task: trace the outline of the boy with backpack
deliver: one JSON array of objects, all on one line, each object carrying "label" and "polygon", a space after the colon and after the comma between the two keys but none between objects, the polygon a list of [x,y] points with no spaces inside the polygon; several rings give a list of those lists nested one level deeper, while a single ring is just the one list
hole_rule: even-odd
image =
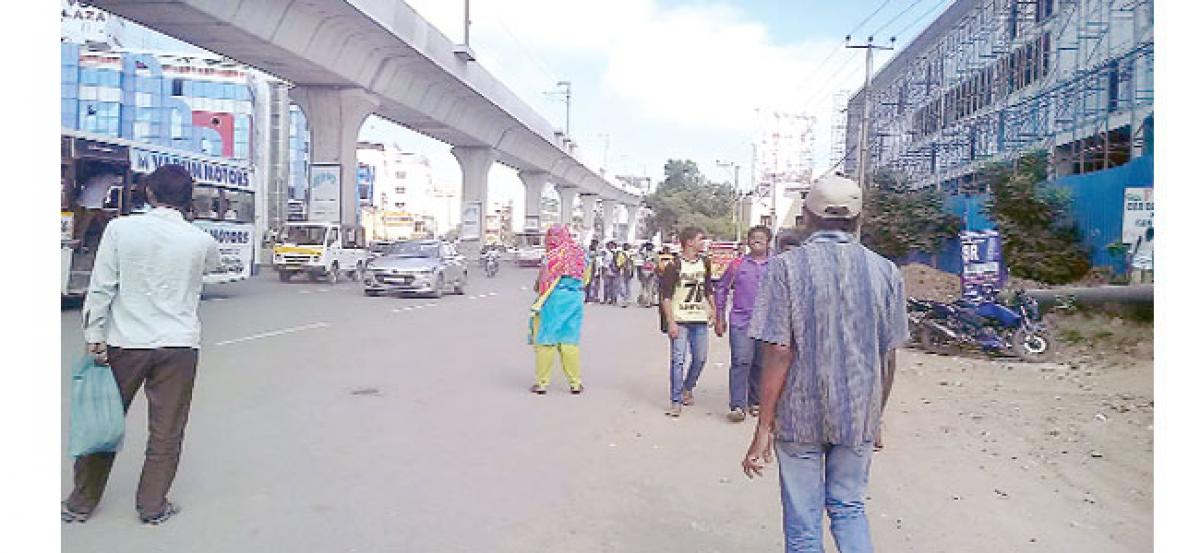
[{"label": "boy with backpack", "polygon": [[[693,390],[703,369],[707,356],[708,329],[713,320],[715,308],[711,283],[711,267],[708,259],[700,255],[700,246],[704,239],[702,230],[690,226],[680,232],[681,253],[665,264],[660,282],[660,302],[661,330],[668,335],[670,346],[670,405],[665,414],[679,418],[683,406],[694,404]],[[690,350],[691,361],[685,377],[684,362]]]}]

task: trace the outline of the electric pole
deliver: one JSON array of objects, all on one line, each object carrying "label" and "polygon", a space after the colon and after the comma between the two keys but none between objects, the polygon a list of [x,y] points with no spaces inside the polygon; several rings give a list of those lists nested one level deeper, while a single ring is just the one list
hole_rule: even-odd
[{"label": "electric pole", "polygon": [[565,102],[566,108],[565,127],[564,132],[566,137],[570,138],[570,119],[571,87],[571,82],[563,80],[556,83],[557,90],[547,92],[543,93],[548,96],[562,96]]},{"label": "electric pole", "polygon": [[866,71],[862,97],[863,108],[858,148],[858,179],[864,198],[868,194],[869,180],[869,174],[867,165],[870,158],[868,149],[869,143],[868,134],[870,127],[870,111],[871,104],[870,99],[873,64],[873,51],[878,50],[894,50],[895,37],[890,38],[889,46],[877,45],[873,43],[874,36],[869,36],[865,44],[855,45],[850,44],[851,37],[846,35],[846,49],[866,49]]}]

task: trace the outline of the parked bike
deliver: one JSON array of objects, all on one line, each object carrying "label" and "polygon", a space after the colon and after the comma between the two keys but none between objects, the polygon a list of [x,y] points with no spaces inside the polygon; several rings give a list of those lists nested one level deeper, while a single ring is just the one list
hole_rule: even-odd
[{"label": "parked bike", "polygon": [[1048,357],[1053,348],[1053,342],[1048,328],[1043,321],[1037,302],[1022,290],[1018,290],[1007,304],[999,302],[994,292],[986,291],[978,297],[960,299],[950,304],[909,298],[908,303],[910,329],[918,339],[923,349],[935,353],[945,353],[954,347],[979,349],[988,353],[1011,353],[1027,361],[1042,361]]}]

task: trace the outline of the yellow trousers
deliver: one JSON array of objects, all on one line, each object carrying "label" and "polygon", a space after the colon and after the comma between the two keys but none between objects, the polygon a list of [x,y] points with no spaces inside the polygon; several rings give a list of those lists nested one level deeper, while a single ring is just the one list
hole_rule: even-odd
[{"label": "yellow trousers", "polygon": [[556,353],[561,357],[564,372],[571,388],[577,388],[581,386],[580,369],[580,354],[578,345],[572,344],[561,344],[557,345],[535,345],[536,363],[536,386],[543,388],[549,386],[551,373],[555,361]]}]

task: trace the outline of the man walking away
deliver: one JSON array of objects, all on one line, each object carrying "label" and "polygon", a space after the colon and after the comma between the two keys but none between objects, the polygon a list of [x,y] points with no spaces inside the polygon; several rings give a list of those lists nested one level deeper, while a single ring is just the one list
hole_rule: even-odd
[{"label": "man walking away", "polygon": [[638,304],[643,307],[650,307],[656,303],[657,287],[655,281],[657,276],[658,258],[652,243],[647,242],[640,248],[638,257],[639,293]]},{"label": "man walking away", "polygon": [[[183,218],[192,200],[193,180],[180,165],[164,165],[147,177],[149,202],[154,207],[146,214],[123,217],[109,223],[100,242],[82,315],[87,349],[100,363],[109,362],[126,410],[140,387],[145,386],[149,409],[149,436],[135,505],[144,523],[158,525],[178,512],[166,497],[177,471],[196,373],[201,325],[197,314],[203,272],[217,269],[219,260],[216,240]],[[100,453],[77,458],[74,467],[74,489],[61,510],[65,522],[84,522],[100,502],[116,453]]]},{"label": "man walking away", "polygon": [[777,253],[785,253],[799,247],[803,241],[799,229],[783,229],[779,232],[777,240]]},{"label": "man walking away", "polygon": [[756,432],[742,464],[747,477],[761,476],[764,464],[771,461],[771,447],[778,458],[787,552],[822,551],[822,507],[828,512],[833,536],[841,553],[873,552],[864,502],[872,453],[895,373],[895,352],[908,338],[902,277],[896,265],[862,246],[857,239],[863,194],[853,180],[831,175],[816,182],[805,201],[806,223],[814,233],[799,248],[772,258],[755,305],[749,336],[762,341],[766,354],[762,378],[762,410]]},{"label": "man walking away", "polygon": [[[711,287],[711,269],[708,259],[701,257],[698,251],[705,235],[698,228],[690,227],[681,230],[680,237],[682,253],[666,264],[660,283],[660,314],[662,322],[662,331],[668,335],[670,344],[670,394],[671,404],[666,414],[678,418],[682,412],[682,406],[694,404],[693,390],[696,385],[707,358],[708,327],[715,312]],[[684,372],[685,358],[690,349],[691,361],[685,377]]]},{"label": "man walking away", "polygon": [[599,240],[592,239],[587,252],[587,280],[585,302],[590,303],[598,302],[600,298],[599,294],[599,290],[601,286],[600,278],[601,270],[601,263],[599,247]]},{"label": "man walking away", "polygon": [[619,284],[619,296],[618,300],[622,308],[628,308],[632,294],[632,285],[635,274],[635,263],[633,246],[626,242],[618,254]]},{"label": "man walking away", "polygon": [[604,253],[604,303],[610,305],[616,305],[619,291],[619,276],[618,257],[619,253],[615,241],[608,241]]},{"label": "man walking away", "polygon": [[[747,240],[750,251],[734,260],[716,284],[715,296],[717,337],[722,337],[728,330],[730,343],[731,361],[729,375],[730,410],[728,417],[731,422],[742,422],[746,417],[747,411],[754,416],[758,416],[759,404],[759,381],[763,359],[760,344],[749,337],[749,326],[759,285],[765,275],[770,252],[771,230],[765,226],[755,226],[748,231]],[[726,317],[727,308],[732,303],[732,307],[727,322]],[[732,302],[728,301],[732,291]]]}]

